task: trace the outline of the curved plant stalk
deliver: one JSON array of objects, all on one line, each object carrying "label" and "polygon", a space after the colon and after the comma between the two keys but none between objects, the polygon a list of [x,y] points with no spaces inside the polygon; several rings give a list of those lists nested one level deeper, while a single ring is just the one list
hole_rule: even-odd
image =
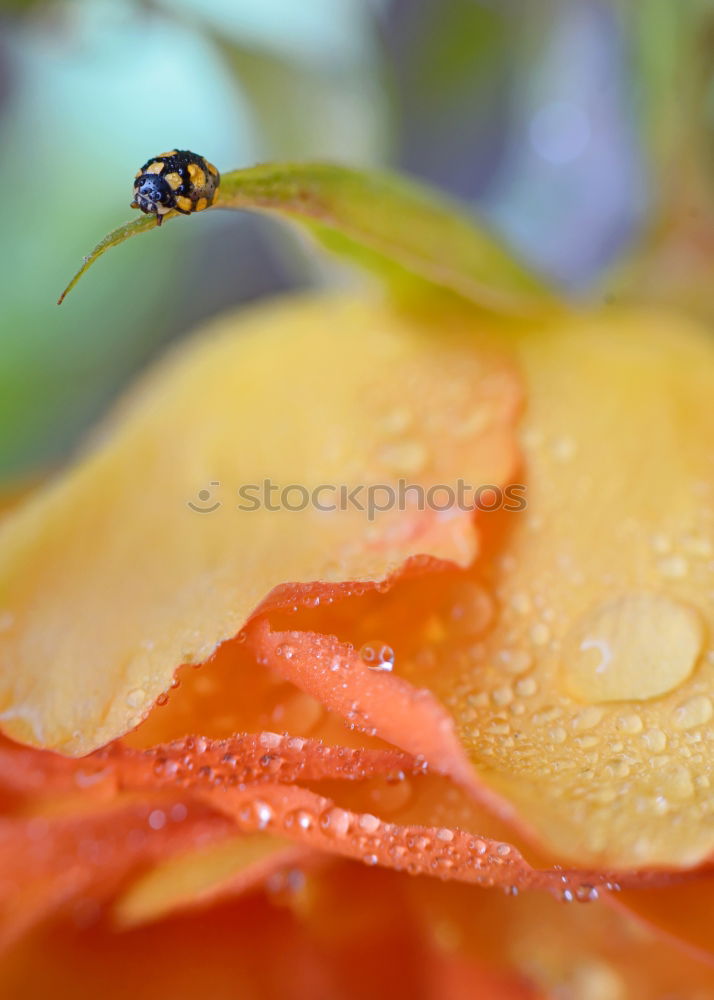
[{"label": "curved plant stalk", "polygon": [[[309,230],[318,241],[328,249],[378,273],[394,285],[424,284],[446,290],[487,310],[510,315],[526,315],[555,307],[548,290],[512,256],[493,236],[468,218],[467,209],[422,185],[385,172],[358,170],[331,164],[266,164],[223,174],[214,207],[265,212],[293,220]],[[153,217],[143,216],[110,232],[92,251],[60,297],[60,304],[87,269],[108,249],[135,235],[156,227]],[[179,213],[168,213],[165,220]]]}]

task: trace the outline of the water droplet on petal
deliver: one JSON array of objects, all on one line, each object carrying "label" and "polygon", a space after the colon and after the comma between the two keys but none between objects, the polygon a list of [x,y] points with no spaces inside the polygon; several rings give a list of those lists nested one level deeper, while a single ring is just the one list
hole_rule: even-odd
[{"label": "water droplet on petal", "polygon": [[461,636],[480,635],[493,620],[495,610],[493,600],[487,590],[473,581],[464,580],[460,583],[453,602],[448,612],[449,623],[448,634]]},{"label": "water droplet on petal", "polygon": [[519,679],[515,686],[515,691],[518,696],[523,697],[528,697],[534,695],[537,691],[537,683],[533,677]]},{"label": "water droplet on petal", "polygon": [[327,833],[333,836],[340,837],[346,836],[349,831],[351,823],[351,814],[347,811],[338,807],[334,807],[329,809],[320,816],[320,827]]},{"label": "water droplet on petal", "polygon": [[616,721],[616,726],[619,731],[630,734],[636,734],[642,731],[643,727],[643,723],[641,718],[636,712],[619,717]]},{"label": "water droplet on petal", "polygon": [[303,809],[300,809],[289,812],[285,817],[283,823],[286,829],[290,830],[297,828],[306,831],[310,830],[314,824],[314,818],[311,813]]},{"label": "water droplet on petal", "polygon": [[651,593],[630,593],[596,606],[577,621],[566,638],[562,660],[565,683],[571,693],[582,701],[599,702],[652,698],[676,688],[690,675],[700,654],[703,641],[702,623],[696,610],[662,595]]},{"label": "water droplet on petal", "polygon": [[404,777],[402,780],[383,783],[376,786],[370,791],[370,797],[380,812],[396,812],[405,806],[410,800],[414,794],[413,785]]},{"label": "water droplet on petal", "polygon": [[127,692],[126,701],[129,708],[139,708],[145,701],[147,696],[145,690],[141,688],[137,688]]},{"label": "water droplet on petal", "polygon": [[533,661],[531,655],[526,650],[518,649],[504,649],[499,652],[499,659],[505,670],[512,674],[517,675],[521,674],[528,670],[531,666]]},{"label": "water droplet on petal", "polygon": [[550,641],[550,629],[545,623],[541,622],[532,626],[530,634],[532,642],[537,646],[544,646]]},{"label": "water droplet on petal", "polygon": [[677,766],[673,771],[666,775],[662,781],[661,788],[666,798],[681,801],[691,798],[694,793],[694,787],[689,770],[683,766]]},{"label": "water droplet on petal", "polygon": [[419,441],[403,441],[386,445],[380,452],[380,460],[393,472],[399,474],[413,474],[419,472],[427,462],[427,451]]},{"label": "water droplet on petal", "polygon": [[369,834],[373,834],[379,829],[381,822],[378,817],[368,813],[365,813],[360,815],[358,823],[360,829]]},{"label": "water droplet on petal", "polygon": [[255,811],[258,821],[258,829],[263,830],[269,825],[273,817],[273,811],[268,803],[261,801],[256,801],[254,805]]},{"label": "water droplet on petal", "polygon": [[394,651],[391,646],[379,641],[372,641],[364,644],[360,650],[360,656],[364,663],[372,670],[388,672],[393,670],[395,656]]},{"label": "water droplet on petal", "polygon": [[686,559],[682,556],[678,554],[673,554],[660,560],[658,567],[660,574],[665,577],[671,579],[682,579],[687,575],[689,567]]},{"label": "water droplet on petal", "polygon": [[666,748],[667,742],[667,736],[662,730],[655,728],[646,731],[643,735],[642,739],[648,748],[656,753],[660,753]]},{"label": "water droplet on petal", "polygon": [[562,436],[553,440],[551,444],[551,452],[554,458],[560,462],[567,462],[573,459],[577,452],[577,444],[573,438],[566,436]]},{"label": "water droplet on petal", "polygon": [[412,413],[406,408],[400,407],[389,412],[382,420],[382,427],[388,433],[398,434],[403,432],[408,429],[412,422],[413,418]]},{"label": "water droplet on petal", "polygon": [[151,829],[157,831],[162,829],[166,823],[166,815],[163,810],[155,809],[150,812],[148,819],[148,823]]},{"label": "water droplet on petal", "polygon": [[672,714],[672,721],[674,728],[681,730],[687,730],[706,723],[711,719],[713,712],[711,700],[707,696],[699,695],[689,699],[675,708]]}]

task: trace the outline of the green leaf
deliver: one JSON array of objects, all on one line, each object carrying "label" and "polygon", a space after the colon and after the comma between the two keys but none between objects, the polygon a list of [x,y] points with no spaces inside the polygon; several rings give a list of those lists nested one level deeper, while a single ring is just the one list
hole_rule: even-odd
[{"label": "green leaf", "polygon": [[[492,312],[525,316],[554,306],[550,293],[494,237],[470,219],[467,209],[426,187],[392,174],[317,163],[267,164],[223,174],[214,207],[268,212],[297,222],[307,228],[325,247],[381,274],[392,283],[426,284],[449,291]],[[93,250],[60,298],[60,303],[90,265],[109,248],[156,226],[153,217],[144,216],[111,232]],[[165,221],[179,213],[168,213]]]}]

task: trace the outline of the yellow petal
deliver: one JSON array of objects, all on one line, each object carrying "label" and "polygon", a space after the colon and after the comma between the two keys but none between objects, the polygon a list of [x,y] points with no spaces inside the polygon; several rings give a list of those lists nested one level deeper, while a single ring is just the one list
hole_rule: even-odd
[{"label": "yellow petal", "polygon": [[631,865],[692,864],[714,850],[714,798],[709,779],[712,751],[707,723],[712,713],[712,666],[707,656],[714,617],[712,601],[714,538],[714,344],[709,333],[677,317],[643,312],[596,316],[520,343],[529,401],[523,435],[528,509],[514,518],[513,531],[489,567],[487,583],[501,604],[497,622],[472,660],[472,688],[453,692],[448,700],[461,721],[461,735],[482,776],[514,803],[552,849],[583,864]]},{"label": "yellow petal", "polygon": [[222,842],[175,856],[157,865],[130,885],[114,905],[114,917],[121,926],[133,926],[162,918],[177,909],[206,907],[221,898],[239,894],[253,887],[259,888],[268,877],[283,869],[303,863],[306,857],[305,850],[278,838],[256,835],[230,837]]},{"label": "yellow petal", "polygon": [[293,507],[307,491],[321,485],[396,484],[401,477],[426,484],[454,483],[467,465],[475,485],[503,482],[513,468],[515,453],[511,427],[518,405],[518,386],[509,366],[480,341],[473,319],[459,329],[424,327],[381,302],[323,298],[292,301],[219,322],[209,335],[191,344],[147,382],[94,452],[63,478],[5,522],[0,538],[0,606],[5,627],[0,634],[0,722],[14,739],[82,755],[135,726],[169,684],[179,663],[205,660],[221,641],[236,634],[261,599],[275,586],[289,581],[382,579],[416,552],[466,564],[476,551],[472,516],[464,510],[449,519],[433,510],[388,510],[370,521],[364,511],[235,509],[254,502],[239,489],[268,479],[282,487],[297,486],[285,499]]}]

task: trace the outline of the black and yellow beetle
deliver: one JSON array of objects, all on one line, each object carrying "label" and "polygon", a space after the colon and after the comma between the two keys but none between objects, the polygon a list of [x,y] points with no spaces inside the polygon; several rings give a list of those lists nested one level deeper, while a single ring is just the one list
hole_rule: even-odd
[{"label": "black and yellow beetle", "polygon": [[185,214],[201,211],[211,205],[220,181],[219,171],[203,157],[187,150],[174,149],[151,158],[136,172],[133,190],[134,198],[130,207],[140,209],[143,213],[156,215],[157,225],[161,225],[162,217],[172,210]]}]

